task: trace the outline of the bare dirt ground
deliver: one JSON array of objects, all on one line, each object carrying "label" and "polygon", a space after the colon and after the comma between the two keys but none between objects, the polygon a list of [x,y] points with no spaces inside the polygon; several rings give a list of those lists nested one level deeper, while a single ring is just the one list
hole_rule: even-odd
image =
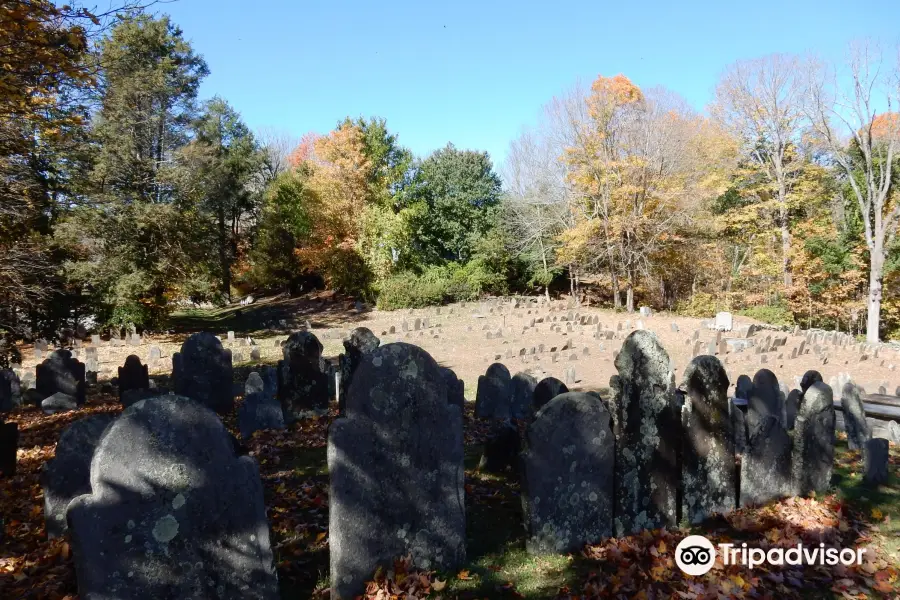
[{"label": "bare dirt ground", "polygon": [[[343,351],[342,340],[354,327],[363,326],[372,330],[384,343],[405,342],[422,346],[442,365],[452,368],[465,383],[467,399],[474,400],[477,379],[492,362],[503,362],[512,372],[529,371],[538,378],[552,376],[566,381],[566,370],[574,366],[576,383],[570,389],[606,392],[610,377],[615,374],[614,356],[629,333],[640,325],[656,334],[672,359],[678,385],[685,368],[694,355],[695,332],[705,355],[718,333],[703,326],[703,320],[662,313],[643,318],[638,313],[628,314],[591,306],[569,308],[565,301],[540,302],[536,299],[520,299],[517,309],[509,298],[412,310],[382,311],[359,306],[330,292],[298,298],[276,297],[262,299],[248,306],[209,311],[190,311],[175,316],[171,333],[145,336],[140,346],[119,346],[104,340],[98,349],[101,382],[114,377],[128,354],[136,354],[147,364],[153,346],[160,348],[161,360],[150,363],[151,373],[164,380],[171,370],[171,357],[189,333],[205,330],[216,334],[233,353],[234,365],[244,374],[259,364],[271,364],[281,358],[280,344],[292,332],[308,325],[324,345],[324,354],[333,359]],[[892,395],[900,379],[893,367],[900,364],[900,352],[883,347],[876,357],[870,349],[862,353],[857,346],[821,345],[827,361],[813,351],[816,344],[805,343],[805,353],[792,359],[792,351],[807,339],[805,334],[760,330],[750,338],[758,347],[768,337],[787,337],[785,345],[760,355],[752,348],[719,354],[733,387],[740,374],[752,375],[761,368],[771,369],[781,382],[794,389],[805,370],[817,369],[827,381],[843,371],[872,394],[883,384]],[[32,346],[22,347],[23,361],[21,372],[32,372],[38,361]],[[742,338],[741,328],[756,322],[742,317],[734,317],[734,331],[721,333],[723,339]],[[251,347],[245,340],[249,336],[260,352],[259,360],[251,360]],[[88,340],[77,353],[84,362]],[[228,341],[227,331],[235,331],[235,342]]]}]

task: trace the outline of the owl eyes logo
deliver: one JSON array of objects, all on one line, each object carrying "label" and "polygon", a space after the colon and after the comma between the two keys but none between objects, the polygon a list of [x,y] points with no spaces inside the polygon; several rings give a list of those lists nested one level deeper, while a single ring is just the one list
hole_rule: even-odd
[{"label": "owl eyes logo", "polygon": [[675,553],[676,563],[681,570],[687,574],[697,576],[707,573],[712,567],[715,561],[716,552],[711,542],[703,536],[694,535],[684,538],[678,545]]}]

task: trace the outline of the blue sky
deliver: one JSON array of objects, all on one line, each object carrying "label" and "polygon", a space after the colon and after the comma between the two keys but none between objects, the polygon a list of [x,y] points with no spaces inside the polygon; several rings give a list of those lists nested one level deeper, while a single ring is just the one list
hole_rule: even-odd
[{"label": "blue sky", "polygon": [[777,52],[815,52],[827,58],[840,60],[851,40],[869,36],[891,44],[900,41],[900,3],[896,0],[864,0],[860,3],[832,0],[761,0],[740,4],[727,0],[614,2],[506,1],[392,2],[255,0],[181,0],[156,6],[156,12],[170,14],[212,70],[201,89],[202,98],[220,95],[232,104],[252,129],[268,127],[300,135],[308,131],[327,132],[344,116],[382,115],[402,143],[421,156],[452,141],[457,147],[487,150],[499,165],[511,140],[538,117],[541,105],[576,82],[623,73],[642,88],[661,85],[680,93],[699,110],[709,102],[719,72],[732,61]]}]

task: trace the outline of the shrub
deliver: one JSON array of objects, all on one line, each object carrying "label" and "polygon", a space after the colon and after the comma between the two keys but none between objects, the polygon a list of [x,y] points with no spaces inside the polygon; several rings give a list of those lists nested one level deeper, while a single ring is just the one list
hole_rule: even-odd
[{"label": "shrub", "polygon": [[723,302],[711,294],[704,292],[699,292],[694,294],[688,301],[680,301],[676,304],[675,313],[685,316],[699,318],[708,318],[721,311],[726,310]]},{"label": "shrub", "polygon": [[420,275],[410,272],[401,272],[382,281],[377,287],[378,294],[377,303],[378,309],[389,310],[404,308],[417,308],[450,302],[475,300],[485,293],[503,294],[507,291],[505,276],[491,270],[485,263],[477,258],[464,265],[453,263],[442,266],[430,266]]},{"label": "shrub", "polygon": [[784,326],[791,326],[795,324],[793,314],[787,304],[782,299],[773,304],[753,306],[738,311],[739,315],[749,317],[768,324]]}]

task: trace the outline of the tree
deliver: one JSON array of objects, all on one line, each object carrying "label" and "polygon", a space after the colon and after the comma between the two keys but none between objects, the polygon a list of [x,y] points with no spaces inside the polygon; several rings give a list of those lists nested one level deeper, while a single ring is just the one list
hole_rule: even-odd
[{"label": "tree", "polygon": [[474,253],[475,243],[490,230],[493,215],[499,204],[502,186],[499,176],[495,173],[488,153],[468,150],[459,150],[451,144],[434,152],[420,164],[412,193],[414,198],[423,202],[427,208],[416,219],[413,225],[415,232],[415,242],[426,264],[439,264],[445,261],[466,262]]},{"label": "tree", "polygon": [[[900,220],[900,204],[896,197],[897,168],[895,155],[900,137],[900,119],[889,111],[900,101],[900,68],[886,68],[879,53],[866,43],[853,49],[849,63],[850,92],[844,91],[837,74],[819,65],[811,65],[806,97],[805,110],[814,130],[828,149],[833,160],[843,172],[845,182],[857,204],[864,227],[865,242],[869,252],[869,284],[866,335],[868,341],[874,343],[879,341],[884,271],[887,252],[894,242]],[[879,107],[887,107],[887,114],[878,114]]]},{"label": "tree", "polygon": [[734,63],[722,76],[717,86],[713,113],[741,142],[744,153],[764,174],[770,187],[768,192],[778,206],[778,223],[781,231],[783,282],[786,289],[792,286],[790,262],[791,243],[788,198],[800,162],[796,158],[803,125],[802,96],[802,68],[800,59],[791,55],[774,54],[762,58]]}]

